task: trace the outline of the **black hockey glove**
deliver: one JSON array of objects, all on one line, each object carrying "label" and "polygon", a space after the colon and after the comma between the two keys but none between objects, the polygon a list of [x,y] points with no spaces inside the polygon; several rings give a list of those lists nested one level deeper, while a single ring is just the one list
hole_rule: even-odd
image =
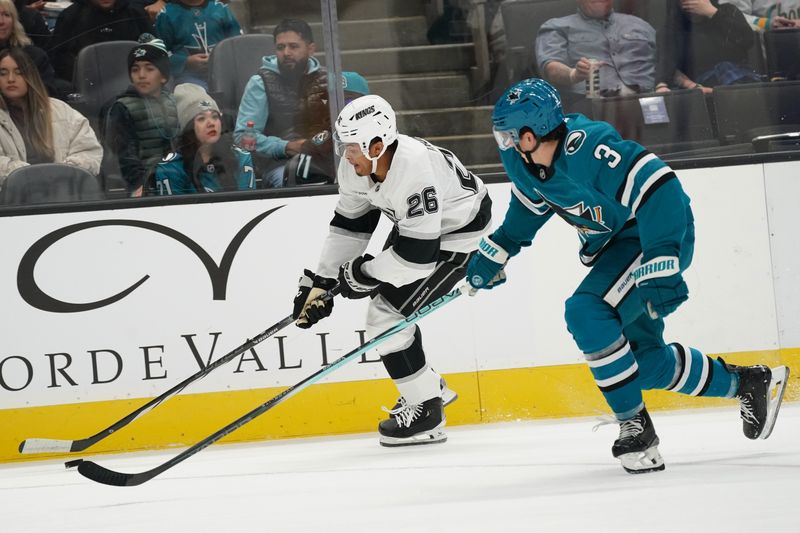
[{"label": "black hockey glove", "polygon": [[680,273],[679,258],[675,256],[660,255],[644,262],[634,272],[634,278],[644,306],[645,311],[652,320],[665,317],[676,310],[684,301],[688,300],[688,288]]},{"label": "black hockey glove", "polygon": [[372,255],[366,254],[349,261],[340,266],[339,272],[339,282],[341,295],[346,298],[351,299],[360,299],[369,296],[380,285],[380,281],[370,277],[363,272],[362,265],[375,258]]},{"label": "black hockey glove", "polygon": [[332,297],[324,297],[325,293],[337,287],[337,280],[319,276],[305,268],[304,274],[299,281],[298,291],[294,299],[293,314],[297,326],[304,329],[309,328],[332,313],[334,302]]}]

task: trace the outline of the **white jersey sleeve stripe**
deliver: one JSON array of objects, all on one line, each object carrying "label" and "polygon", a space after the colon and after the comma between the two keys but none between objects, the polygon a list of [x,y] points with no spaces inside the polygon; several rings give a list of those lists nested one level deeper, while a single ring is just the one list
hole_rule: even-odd
[{"label": "white jersey sleeve stripe", "polygon": [[421,240],[432,240],[440,238],[440,232],[425,232],[415,231],[401,225],[398,225],[398,231],[400,236]]},{"label": "white jersey sleeve stripe", "polygon": [[330,226],[330,232],[346,237],[360,240],[369,241],[372,235],[371,233],[363,233],[351,231],[346,229],[335,226]]},{"label": "white jersey sleeve stripe", "polygon": [[347,261],[363,254],[367,247],[369,240],[369,235],[366,239],[354,237],[353,233],[347,231],[339,232],[332,226],[331,230],[324,244],[320,259],[316,273],[321,276],[329,278],[337,278],[339,269],[342,264]]},{"label": "white jersey sleeve stripe", "polygon": [[649,176],[640,188],[639,192],[631,206],[631,210],[634,215],[637,211],[642,199],[647,196],[647,191],[659,181],[664,176],[673,172],[673,170],[668,166],[664,166]]},{"label": "white jersey sleeve stripe", "polygon": [[394,250],[390,248],[381,253],[371,261],[364,263],[363,270],[368,275],[383,282],[388,283],[396,287],[400,287],[426,277],[435,270],[436,262],[425,264],[420,264],[407,261],[400,257]]},{"label": "white jersey sleeve stripe", "polygon": [[369,203],[365,202],[357,208],[353,209],[349,209],[342,205],[341,204],[337,205],[334,211],[340,215],[346,218],[351,219],[356,219],[361,217],[365,215],[369,212],[375,209],[375,207]]},{"label": "white jersey sleeve stripe", "polygon": [[529,210],[538,215],[543,215],[547,213],[550,209],[544,201],[536,202],[533,201],[522,193],[515,185],[512,185],[512,194]]},{"label": "white jersey sleeve stripe", "polygon": [[626,207],[630,205],[631,197],[637,175],[647,163],[648,163],[658,158],[655,154],[650,153],[646,156],[641,158],[634,166],[628,174],[626,178],[626,182],[620,202]]}]

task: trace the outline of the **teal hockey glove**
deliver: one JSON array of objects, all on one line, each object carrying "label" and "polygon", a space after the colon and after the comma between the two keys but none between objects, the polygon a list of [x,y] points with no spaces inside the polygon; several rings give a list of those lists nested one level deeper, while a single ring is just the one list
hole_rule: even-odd
[{"label": "teal hockey glove", "polygon": [[491,289],[506,282],[506,276],[504,270],[505,263],[507,262],[509,255],[504,249],[493,241],[488,237],[483,237],[479,245],[478,252],[471,258],[467,267],[467,280],[474,289]]},{"label": "teal hockey glove", "polygon": [[658,256],[641,264],[634,272],[634,277],[646,312],[651,319],[656,319],[665,317],[676,310],[684,301],[688,300],[688,288],[681,275],[678,256]]}]

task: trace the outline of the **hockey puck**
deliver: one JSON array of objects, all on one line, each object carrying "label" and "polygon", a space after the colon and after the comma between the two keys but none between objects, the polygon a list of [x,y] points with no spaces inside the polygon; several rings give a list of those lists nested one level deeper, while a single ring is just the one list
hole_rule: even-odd
[{"label": "hockey puck", "polygon": [[77,460],[73,460],[65,462],[65,468],[69,469],[77,467],[79,464],[83,462],[83,460],[81,459],[75,459]]}]

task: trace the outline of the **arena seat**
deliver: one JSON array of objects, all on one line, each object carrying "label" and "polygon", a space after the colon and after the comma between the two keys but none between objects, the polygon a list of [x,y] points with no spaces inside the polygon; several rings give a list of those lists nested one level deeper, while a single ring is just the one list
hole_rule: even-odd
[{"label": "arena seat", "polygon": [[[593,119],[609,122],[616,128],[624,138],[635,140],[657,154],[662,154],[718,146],[719,142],[715,138],[711,118],[703,92],[698,89],[673,91],[664,93],[652,93],[629,96],[591,99]],[[664,108],[666,116],[656,123],[647,123],[642,105],[647,105],[647,101],[642,98],[663,98]]]},{"label": "arena seat", "polygon": [[713,101],[720,141],[724,144],[749,143],[757,136],[800,131],[800,81],[783,81],[778,82],[746,84],[716,87],[713,93]]},{"label": "arena seat", "polygon": [[262,65],[262,57],[276,53],[273,36],[266,34],[248,34],[225,39],[217,44],[212,51],[209,61],[209,93],[218,104],[229,127],[233,125],[246,84]]},{"label": "arena seat", "polygon": [[800,36],[800,28],[788,28],[779,30],[764,32],[764,44],[766,52],[767,72],[770,78],[780,78],[794,80],[800,78]]},{"label": "arena seat", "polygon": [[127,62],[127,57],[132,48],[139,43],[133,41],[112,41],[89,45],[82,49],[79,53],[76,61],[73,82],[77,92],[76,98],[71,98],[69,103],[88,118],[93,127],[97,132],[101,109],[105,104],[121,93],[130,85],[130,81]]},{"label": "arena seat", "polygon": [[25,166],[13,171],[8,176],[2,194],[4,205],[28,205],[46,203],[56,203],[80,201],[100,200],[104,199],[104,195],[96,178],[85,170],[74,166],[54,163]]}]

